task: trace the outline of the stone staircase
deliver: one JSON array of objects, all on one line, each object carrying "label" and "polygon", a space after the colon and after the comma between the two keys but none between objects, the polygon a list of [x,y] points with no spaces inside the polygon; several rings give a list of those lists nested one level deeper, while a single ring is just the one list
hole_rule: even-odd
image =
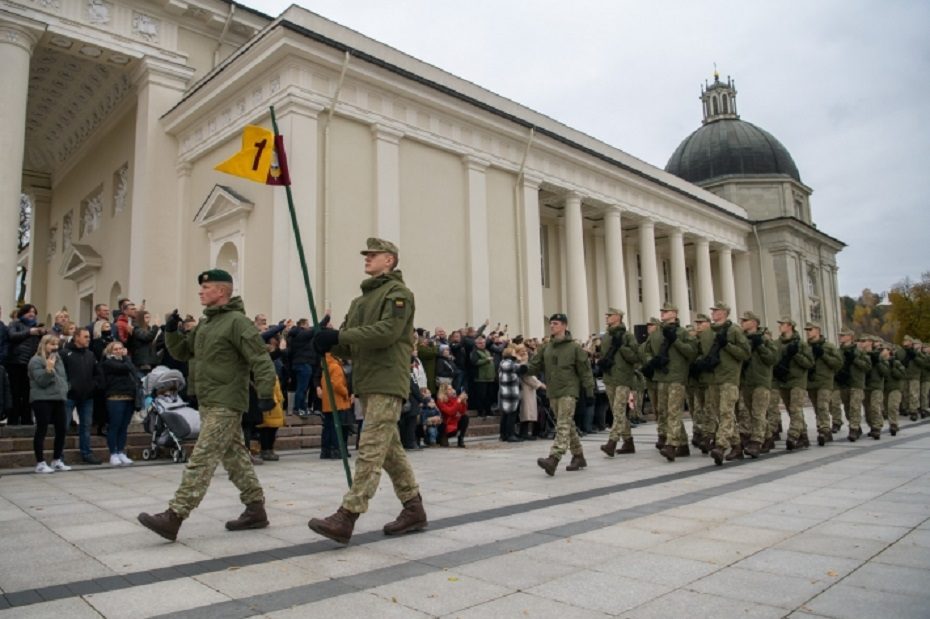
[{"label": "stone staircase", "polygon": [[[32,448],[34,426],[0,426],[0,469],[34,468],[36,463]],[[321,440],[322,420],[316,415],[305,420],[289,414],[285,419],[285,426],[278,429],[275,452],[286,452],[304,449],[319,449]],[[129,429],[126,452],[131,459],[141,461],[143,450],[149,449],[151,435],[145,432],[141,423],[133,422]],[[493,436],[498,433],[500,418],[494,415],[482,420],[472,413],[468,433],[469,437]],[[76,425],[69,428],[65,442],[64,461],[69,464],[81,464]],[[105,437],[92,434],[91,439],[92,450],[96,457],[105,463],[109,457]],[[49,427],[45,443],[45,455],[47,460],[51,460],[54,434],[54,427]],[[171,463],[171,455],[166,448],[161,448],[158,460]],[[183,444],[188,455],[194,443]],[[253,442],[253,448],[257,449],[257,442]]]}]

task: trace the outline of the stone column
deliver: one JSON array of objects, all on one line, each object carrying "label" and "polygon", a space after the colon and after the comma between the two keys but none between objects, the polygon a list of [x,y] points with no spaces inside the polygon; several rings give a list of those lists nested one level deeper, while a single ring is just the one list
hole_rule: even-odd
[{"label": "stone column", "polygon": [[522,226],[522,253],[524,264],[522,323],[522,332],[527,337],[543,337],[546,332],[541,318],[544,313],[542,278],[542,261],[540,237],[541,231],[539,208],[539,180],[525,177],[522,188],[521,222]]},{"label": "stone column", "polygon": [[[177,273],[179,258],[174,244],[165,242],[152,231],[165,228],[165,222],[170,222],[169,230],[176,230],[175,223],[181,215],[181,208],[177,201],[177,172],[175,168],[178,150],[176,138],[166,133],[161,124],[161,117],[178,102],[193,74],[194,69],[145,56],[132,77],[136,92],[135,135],[133,156],[130,165],[131,183],[129,277],[125,290],[130,298],[138,304],[142,298],[157,301],[152,310],[163,311],[179,291],[171,277],[153,277],[154,273]],[[173,197],[165,201],[165,195]]]},{"label": "stone column", "polygon": [[589,306],[589,325],[594,333],[602,327],[602,320],[604,309],[608,306],[607,295],[606,257],[605,239],[602,230],[593,230],[589,236],[586,245],[586,262],[588,269],[587,274],[593,294]]},{"label": "stone column", "polygon": [[628,310],[622,236],[621,211],[619,207],[611,206],[605,211],[604,222],[606,262],[607,290],[607,297],[608,305],[617,307],[627,312]]},{"label": "stone column", "polygon": [[395,130],[374,124],[371,129],[374,140],[375,164],[376,231],[378,236],[396,243],[400,243],[401,216],[400,211],[400,177],[399,144],[403,134]]},{"label": "stone column", "polygon": [[[18,251],[18,227],[20,198],[22,190],[27,100],[31,54],[39,36],[24,24],[0,19],[0,64],[3,68],[3,86],[0,90],[0,108],[4,118],[0,125],[0,221],[4,221],[3,232],[0,236],[0,303],[5,313],[14,307]],[[40,306],[40,312],[48,309]]]},{"label": "stone column", "polygon": [[[318,196],[320,159],[318,114],[324,109],[315,102],[291,96],[275,107],[280,132],[286,136],[301,136],[287,143],[288,169],[301,171],[299,175],[292,175],[292,191],[295,203],[299,205],[296,214],[307,261],[309,274],[314,293],[318,316],[322,318],[325,302],[320,302],[330,297],[331,283],[324,281],[326,246],[323,231],[320,227],[322,204]],[[269,188],[273,205],[271,215],[273,221],[270,314],[275,317],[311,317],[287,203],[286,192],[276,188]],[[254,212],[252,216],[262,217],[260,213]],[[350,268],[359,268],[356,261]]]},{"label": "stone column", "polygon": [[466,168],[467,177],[466,188],[466,201],[468,233],[468,293],[470,300],[468,315],[469,324],[479,325],[491,317],[490,294],[490,268],[489,257],[486,170],[489,162],[467,156],[463,158]]},{"label": "stone column", "polygon": [[[48,183],[43,183],[43,187],[30,186],[26,192],[31,196],[32,204],[31,237],[28,252],[28,270],[26,284],[26,301],[36,305],[42,312],[47,310],[47,300],[49,261],[48,256],[50,217],[52,194],[51,190],[47,188],[50,184],[50,178]],[[4,312],[13,307],[3,304]],[[61,254],[56,252],[55,257],[60,259]]]},{"label": "stone column", "polygon": [[718,251],[719,268],[720,278],[720,294],[723,300],[730,306],[732,311],[736,309],[736,298],[733,267],[732,250],[728,247],[721,247]]},{"label": "stone column", "polygon": [[657,315],[660,307],[660,289],[656,255],[654,222],[649,219],[643,219],[639,226],[639,249],[643,295],[643,312],[646,317]]},{"label": "stone column", "polygon": [[583,233],[583,224],[580,196],[571,193],[565,201],[565,218],[566,274],[567,282],[562,282],[567,292],[567,307],[566,312],[570,321],[569,327],[575,337],[583,341],[589,332],[588,323],[588,296]]},{"label": "stone column", "polygon": [[679,308],[679,318],[682,325],[690,324],[691,320],[691,315],[688,296],[686,269],[683,234],[682,229],[672,228],[669,234],[670,261],[671,279],[671,299]]},{"label": "stone column", "polygon": [[711,272],[711,266],[709,242],[706,238],[697,238],[695,242],[696,260],[696,292],[695,296],[697,306],[696,311],[699,313],[708,313],[715,300]]},{"label": "stone column", "polygon": [[753,284],[751,274],[751,268],[750,255],[748,251],[738,252],[734,257],[734,270],[736,289],[736,300],[737,304],[732,315],[737,317],[736,308],[741,313],[747,310],[752,310],[759,314],[765,325],[765,318],[764,311],[756,310],[753,306]]},{"label": "stone column", "polygon": [[190,182],[193,165],[188,162],[183,162],[176,165],[179,215],[176,222],[175,237],[175,244],[178,257],[176,272],[176,302],[181,302],[192,287],[194,279],[188,275],[197,271],[190,263],[190,239],[192,228],[190,223],[193,219],[194,214],[190,209]]},{"label": "stone column", "polygon": [[631,238],[627,238],[624,244],[625,260],[626,280],[628,284],[627,296],[628,300],[628,325],[642,324],[648,320],[649,316],[644,314],[639,293],[639,275],[637,269],[637,262],[638,248],[636,242],[631,242]]}]

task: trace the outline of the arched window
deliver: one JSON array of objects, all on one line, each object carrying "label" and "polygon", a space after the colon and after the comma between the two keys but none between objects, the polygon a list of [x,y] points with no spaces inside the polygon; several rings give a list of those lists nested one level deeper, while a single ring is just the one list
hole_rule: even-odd
[{"label": "arched window", "polygon": [[221,247],[216,259],[216,268],[224,270],[231,274],[233,278],[233,285],[234,291],[238,291],[239,275],[239,254],[238,249],[234,243],[230,242],[226,242]]},{"label": "arched window", "polygon": [[723,113],[725,114],[729,113],[728,99],[729,98],[725,96],[723,97],[722,98],[722,103]]},{"label": "arched window", "polygon": [[118,282],[114,282],[111,288],[109,296],[108,304],[112,310],[118,308],[118,303],[122,296],[122,291],[121,286]]},{"label": "arched window", "polygon": [[712,105],[712,112],[713,116],[718,114],[718,100],[716,96],[714,96],[711,101]]}]

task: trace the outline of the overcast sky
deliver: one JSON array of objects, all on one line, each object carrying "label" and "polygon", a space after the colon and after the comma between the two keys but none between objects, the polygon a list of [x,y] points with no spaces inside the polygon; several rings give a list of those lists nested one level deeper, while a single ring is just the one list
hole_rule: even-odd
[{"label": "overcast sky", "polygon": [[[926,158],[930,153],[930,2],[907,0],[732,1],[526,0],[471,0],[467,3],[432,0],[300,0],[299,5],[573,127],[662,169],[681,140],[701,125],[700,84],[712,78],[714,62],[722,75],[736,79],[739,116],[773,134],[792,154],[804,183],[812,188],[813,219],[820,229],[849,245],[838,257],[840,293],[857,297],[864,287],[883,292],[906,277],[916,279],[930,268],[930,170]],[[275,17],[292,3],[282,0],[245,0],[245,4]]]}]

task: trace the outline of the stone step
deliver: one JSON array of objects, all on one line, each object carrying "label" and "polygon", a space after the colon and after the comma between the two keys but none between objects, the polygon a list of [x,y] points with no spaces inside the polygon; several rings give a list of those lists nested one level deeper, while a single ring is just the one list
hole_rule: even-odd
[{"label": "stone step", "polygon": [[[36,465],[32,447],[33,426],[1,426],[0,431],[0,469],[32,468]],[[305,419],[288,416],[284,427],[279,428],[275,445],[276,452],[284,452],[319,448],[321,443],[321,419],[315,416]],[[141,461],[143,450],[150,449],[151,435],[145,432],[140,423],[132,423],[128,434],[126,453],[132,459]],[[468,437],[482,437],[497,434],[499,427],[499,417],[478,418],[473,416],[469,424]],[[81,458],[76,431],[70,428],[66,438],[63,458],[67,464],[81,464]],[[93,435],[91,439],[92,452],[100,460],[106,463],[109,458],[105,437]],[[54,428],[49,427],[44,446],[46,459],[50,460],[52,456]],[[159,460],[171,461],[171,451],[163,446],[159,451]],[[194,442],[186,442],[181,445],[189,455]],[[258,441],[253,441],[253,452],[258,450]],[[354,445],[354,436],[350,440]]]}]

